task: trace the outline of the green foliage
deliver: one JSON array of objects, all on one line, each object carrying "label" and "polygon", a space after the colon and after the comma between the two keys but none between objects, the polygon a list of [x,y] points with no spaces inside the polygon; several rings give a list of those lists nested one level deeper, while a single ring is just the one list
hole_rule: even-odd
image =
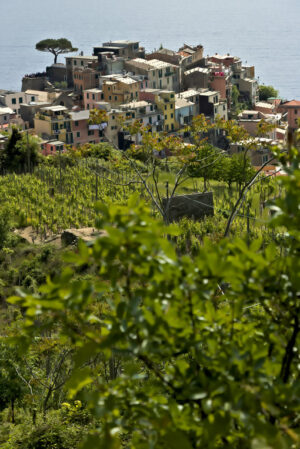
[{"label": "green foliage", "polygon": [[28,163],[30,163],[30,167],[34,167],[38,161],[38,157],[39,147],[37,139],[33,137],[20,132],[17,128],[13,128],[12,132],[7,142],[3,153],[2,154],[1,166],[0,167],[4,170],[12,172],[13,171],[22,172],[26,167],[28,170]]},{"label": "green foliage", "polygon": [[54,56],[54,64],[55,62],[56,64],[58,55],[77,51],[78,49],[73,47],[71,43],[68,39],[64,38],[59,38],[61,39],[46,39],[42,40],[37,43],[35,49],[44,52],[49,52],[53,54]]},{"label": "green foliage", "polygon": [[[271,448],[286,449],[300,445],[299,318],[300,314],[299,293],[299,185],[300,181],[299,158],[296,153],[292,159],[288,178],[282,181],[287,189],[285,198],[277,201],[275,223],[286,229],[284,252],[280,258],[275,244],[264,245],[259,240],[248,244],[240,239],[219,241],[217,245],[205,240],[193,258],[178,255],[171,241],[172,229],[149,216],[149,210],[134,197],[127,206],[98,206],[98,226],[108,232],[91,246],[80,245],[78,254],[70,254],[67,260],[78,266],[98,266],[98,282],[86,280],[71,283],[73,273],[69,269],[43,287],[37,295],[22,295],[10,299],[11,303],[23,307],[25,317],[23,343],[31,344],[37,334],[35,323],[37,317],[48,316],[43,329],[53,333],[75,351],[73,374],[67,385],[70,397],[83,399],[100,424],[91,434],[85,447],[90,449],[102,447],[161,448]],[[117,356],[120,361],[118,370],[105,382],[94,369],[92,361],[101,356],[108,365]],[[91,308],[96,298],[104,307],[91,315]]]},{"label": "green foliage", "polygon": [[30,416],[27,415],[23,416],[23,423],[10,428],[10,432],[7,441],[0,447],[4,449],[63,449],[78,448],[80,439],[87,431],[86,427],[65,422],[63,414],[59,411],[53,411],[48,416],[46,421],[38,418],[36,425],[32,424]]},{"label": "green foliage", "polygon": [[9,234],[9,233],[11,226],[11,211],[9,207],[8,206],[1,209],[0,210],[0,250],[2,249],[7,241]]},{"label": "green foliage", "polygon": [[67,83],[66,81],[62,81],[60,82],[54,82],[54,84],[55,88],[60,89],[66,89],[67,87]]},{"label": "green foliage", "polygon": [[272,86],[259,85],[259,100],[263,101],[267,101],[269,97],[278,97],[278,90],[277,90]]}]

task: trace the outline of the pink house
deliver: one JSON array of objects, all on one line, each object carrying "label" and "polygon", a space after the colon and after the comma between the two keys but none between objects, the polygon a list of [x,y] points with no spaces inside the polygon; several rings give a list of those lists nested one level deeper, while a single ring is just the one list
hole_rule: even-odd
[{"label": "pink house", "polygon": [[276,109],[274,104],[267,102],[260,101],[262,102],[257,102],[254,107],[255,110],[260,112],[264,114],[273,114],[277,111],[274,110]]},{"label": "pink house", "polygon": [[79,146],[88,143],[98,143],[101,141],[102,131],[95,129],[90,129],[89,118],[90,113],[89,110],[83,110],[85,111],[73,112],[70,113],[71,119],[72,141],[73,140],[72,144],[75,146]]},{"label": "pink house", "polygon": [[64,142],[52,140],[53,141],[43,141],[41,144],[41,148],[43,156],[54,155],[57,153],[65,151],[65,144]]},{"label": "pink house", "polygon": [[94,89],[88,89],[83,92],[84,109],[88,110],[97,108],[97,107],[96,103],[99,102],[103,101],[103,91],[97,88],[92,88]]},{"label": "pink house", "polygon": [[288,102],[287,102],[280,105],[279,109],[278,109],[280,112],[287,113],[288,120],[288,124],[291,129],[296,129],[299,127],[300,111],[300,101],[293,100]]},{"label": "pink house", "polygon": [[224,72],[221,71],[217,72],[213,71],[211,75],[211,81],[210,85],[211,89],[219,92],[220,93],[220,97],[222,100],[226,100],[227,98],[228,81],[226,76]]}]

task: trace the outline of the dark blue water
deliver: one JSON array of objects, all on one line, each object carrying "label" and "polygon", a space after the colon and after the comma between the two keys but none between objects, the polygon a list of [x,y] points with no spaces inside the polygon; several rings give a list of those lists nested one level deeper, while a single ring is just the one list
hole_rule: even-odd
[{"label": "dark blue water", "polygon": [[176,49],[185,42],[194,44],[201,43],[205,49],[205,54],[220,53],[231,53],[241,57],[243,61],[256,66],[256,73],[261,83],[272,84],[280,91],[280,95],[289,99],[300,99],[300,0],[151,0],[146,3],[138,0],[0,0],[0,88],[20,89],[23,74],[38,71],[43,71],[46,65],[52,63],[52,56],[35,50],[35,42],[48,37],[68,37],[74,45],[87,54],[91,54],[93,45],[112,39],[137,39],[148,51],[159,47],[161,43],[166,47]]}]

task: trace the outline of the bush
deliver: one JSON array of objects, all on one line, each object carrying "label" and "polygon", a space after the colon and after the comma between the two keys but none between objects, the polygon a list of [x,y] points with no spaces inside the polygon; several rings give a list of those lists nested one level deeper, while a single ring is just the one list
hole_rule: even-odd
[{"label": "bush", "polygon": [[8,208],[6,208],[0,211],[0,250],[3,248],[8,238],[11,225],[10,218],[10,212]]},{"label": "bush", "polygon": [[59,411],[53,411],[48,414],[47,421],[45,422],[40,418],[35,426],[31,423],[31,418],[28,414],[21,424],[10,428],[10,433],[5,443],[1,447],[1,449],[73,449],[77,448],[84,435],[87,430],[85,427],[70,424],[66,426],[62,419],[61,412]]}]

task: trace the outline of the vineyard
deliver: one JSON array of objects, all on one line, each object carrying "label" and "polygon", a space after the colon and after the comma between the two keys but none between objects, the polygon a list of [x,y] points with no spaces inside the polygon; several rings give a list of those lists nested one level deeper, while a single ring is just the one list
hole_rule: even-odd
[{"label": "vineyard", "polygon": [[[94,226],[95,220],[95,205],[98,201],[109,205],[113,203],[124,204],[132,194],[138,193],[138,198],[145,200],[151,208],[153,216],[159,214],[154,203],[144,185],[131,166],[117,168],[105,161],[90,159],[85,159],[71,166],[59,167],[43,164],[38,165],[32,174],[9,174],[0,177],[0,188],[1,208],[9,209],[9,214],[12,218],[14,227],[19,228],[31,226],[40,238],[45,239],[51,235],[56,234],[67,228],[76,228]],[[258,235],[265,230],[269,212],[265,207],[267,202],[280,194],[276,180],[261,176],[257,181],[249,194],[245,203],[236,218],[233,228],[235,233],[243,234],[246,230]],[[224,229],[228,217],[238,196],[238,189],[235,185],[229,189],[226,184],[212,180],[207,187],[214,193],[214,217],[209,217],[204,222],[192,223],[188,220],[183,220],[181,225],[182,229],[187,227],[193,229],[194,234],[221,234]],[[165,196],[166,182],[171,192],[175,179],[175,174],[160,167],[158,175],[157,192],[151,179],[146,182],[154,198],[158,195]],[[177,189],[176,194],[185,194],[203,191],[203,183],[201,178],[190,178]],[[148,179],[147,173],[143,173],[143,178]]]}]

